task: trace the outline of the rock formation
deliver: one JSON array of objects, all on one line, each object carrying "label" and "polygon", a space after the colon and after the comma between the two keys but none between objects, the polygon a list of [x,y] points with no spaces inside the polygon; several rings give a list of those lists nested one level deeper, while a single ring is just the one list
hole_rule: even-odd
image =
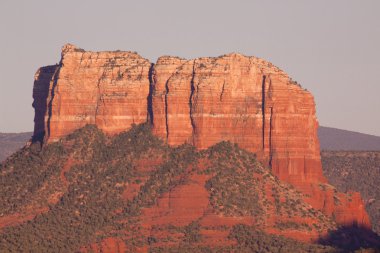
[{"label": "rock formation", "polygon": [[293,83],[286,74],[269,63],[254,57],[247,57],[237,54],[230,54],[216,58],[202,58],[186,61],[175,58],[163,57],[158,59],[153,76],[153,114],[155,120],[157,115],[158,121],[153,121],[155,133],[172,145],[177,145],[188,142],[202,149],[206,148],[223,140],[228,140],[256,154],[269,165],[280,178],[293,182],[325,181],[320,170],[316,169],[320,166],[319,143],[316,135],[317,123],[313,98],[311,94]]},{"label": "rock formation", "polygon": [[56,141],[61,137],[87,124],[95,124],[107,133],[117,133],[125,130],[133,123],[137,124],[147,121],[147,98],[149,91],[149,81],[148,77],[151,65],[148,61],[135,53],[127,52],[85,52],[71,45],[65,45],[62,51],[62,58],[60,64],[56,66],[50,66],[39,69],[36,75],[33,94],[34,100],[34,107],[36,112],[34,136],[44,136],[50,141]]},{"label": "rock formation", "polygon": [[214,58],[210,57],[188,60],[168,56],[160,57],[154,65],[136,53],[128,52],[87,52],[69,44],[63,47],[61,60],[58,65],[41,68],[36,74],[33,94],[35,113],[35,123],[34,138],[52,142],[87,124],[95,124],[106,133],[115,134],[129,129],[132,123],[150,122],[156,135],[171,145],[190,143],[200,149],[204,149],[223,140],[230,141],[249,151],[254,152],[263,163],[272,168],[273,173],[281,179],[290,183],[308,196],[307,201],[314,207],[332,216],[341,224],[358,224],[369,227],[369,220],[359,195],[354,194],[352,198],[338,203],[334,203],[334,197],[337,193],[332,189],[324,187],[326,180],[322,174],[319,145],[317,134],[318,123],[315,113],[315,103],[312,95],[297,84],[285,73],[267,61],[254,57],[248,57],[238,54],[229,54]]}]

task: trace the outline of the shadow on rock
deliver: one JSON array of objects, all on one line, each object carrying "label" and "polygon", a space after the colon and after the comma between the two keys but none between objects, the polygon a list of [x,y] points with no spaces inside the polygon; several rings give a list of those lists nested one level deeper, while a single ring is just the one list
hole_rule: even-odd
[{"label": "shadow on rock", "polygon": [[343,226],[336,230],[332,231],[326,236],[319,239],[318,243],[335,247],[340,249],[345,252],[349,252],[355,250],[366,248],[377,249],[380,253],[380,236],[371,230],[367,228],[354,225],[352,226]]}]

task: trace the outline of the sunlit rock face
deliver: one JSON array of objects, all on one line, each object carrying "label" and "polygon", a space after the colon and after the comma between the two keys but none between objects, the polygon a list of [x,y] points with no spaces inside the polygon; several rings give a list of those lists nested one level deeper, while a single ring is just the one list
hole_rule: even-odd
[{"label": "sunlit rock face", "polygon": [[[104,131],[111,134],[127,130],[131,124],[146,122],[147,118],[147,95],[149,91],[149,82],[148,75],[151,66],[150,62],[135,53],[127,52],[86,52],[69,44],[63,47],[61,60],[50,80],[45,77],[52,72],[50,68],[42,68],[36,73],[35,88],[35,100],[34,105],[36,112],[35,125],[35,136],[45,134],[45,139],[50,142],[55,141],[71,132],[88,124],[95,124]],[[47,96],[40,96],[37,87],[49,87],[46,101],[40,103],[40,99]],[[44,117],[37,117],[39,111],[45,111]]]},{"label": "sunlit rock face", "polygon": [[203,149],[223,140],[229,140],[248,150],[254,152],[271,167],[279,177],[294,182],[303,182],[316,180],[324,181],[320,168],[319,142],[316,134],[318,124],[315,114],[315,104],[311,94],[292,82],[285,73],[266,61],[253,57],[247,57],[237,54],[230,54],[216,58],[199,58],[194,60],[186,61],[165,57],[159,59],[153,73],[153,97],[154,125],[155,133],[172,145],[178,145],[187,142]]}]

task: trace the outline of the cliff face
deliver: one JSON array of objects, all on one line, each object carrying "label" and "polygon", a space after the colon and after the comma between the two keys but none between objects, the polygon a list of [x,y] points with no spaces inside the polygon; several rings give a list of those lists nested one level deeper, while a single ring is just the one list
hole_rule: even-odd
[{"label": "cliff face", "polygon": [[303,192],[312,206],[330,215],[334,215],[339,223],[346,224],[358,223],[368,227],[369,221],[359,196],[339,203],[334,203],[335,190],[321,187],[327,182],[322,173],[317,132],[318,124],[315,113],[315,105],[312,95],[294,82],[282,71],[270,63],[258,58],[244,56],[237,54],[230,54],[215,58],[198,58],[191,61],[174,57],[160,57],[154,65],[137,54],[129,52],[86,52],[71,45],[67,45],[63,47],[60,65],[41,68],[36,75],[34,91],[35,123],[35,138],[44,136],[45,141],[52,142],[87,124],[95,124],[106,133],[113,134],[129,129],[132,123],[150,122],[156,135],[171,145],[179,145],[187,142],[203,150],[223,140],[228,140],[247,150],[256,153],[259,159],[272,168],[273,173],[281,179],[290,183]]},{"label": "cliff face", "polygon": [[35,125],[34,136],[43,136],[50,141],[55,141],[71,132],[88,124],[94,124],[107,133],[117,133],[126,129],[133,123],[141,123],[147,121],[147,98],[149,91],[149,82],[148,75],[151,65],[148,61],[135,53],[127,52],[85,52],[71,45],[65,45],[62,51],[62,58],[59,65],[41,68],[36,74],[34,90]]},{"label": "cliff face", "polygon": [[192,144],[199,148],[204,149],[223,140],[228,140],[256,154],[271,167],[280,178],[295,183],[301,183],[315,181],[325,182],[320,169],[315,169],[321,167],[317,134],[317,122],[314,101],[311,94],[293,83],[286,74],[269,63],[257,58],[244,56],[237,54],[230,54],[216,58],[203,58],[187,61],[165,57],[158,59],[153,76],[153,105],[154,119],[153,123],[156,134],[172,145],[178,145],[187,142]]}]

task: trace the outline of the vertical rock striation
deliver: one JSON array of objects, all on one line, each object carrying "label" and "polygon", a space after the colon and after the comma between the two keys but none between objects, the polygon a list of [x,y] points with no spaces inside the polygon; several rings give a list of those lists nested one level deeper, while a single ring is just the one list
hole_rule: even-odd
[{"label": "vertical rock striation", "polygon": [[155,80],[159,91],[153,95],[153,107],[158,121],[154,123],[155,134],[167,140],[170,145],[177,145],[188,142],[202,149],[206,148],[223,140],[229,140],[248,150],[256,153],[266,164],[271,165],[273,170],[281,179],[296,183],[316,181],[325,182],[321,170],[318,139],[316,134],[318,124],[315,114],[315,104],[311,94],[292,82],[286,74],[269,63],[254,57],[247,57],[237,54],[230,54],[215,58],[202,58],[184,62],[174,58],[159,59],[155,67]]},{"label": "vertical rock striation", "polygon": [[321,187],[327,182],[322,173],[319,143],[317,135],[318,122],[316,116],[313,96],[290,79],[288,75],[267,61],[254,57],[248,57],[238,54],[229,54],[218,57],[209,57],[187,60],[176,57],[162,56],[155,65],[133,52],[87,52],[69,44],[63,47],[60,65],[44,67],[37,72],[33,91],[35,114],[34,140],[43,138],[49,142],[54,141],[87,124],[95,124],[108,134],[113,134],[129,129],[131,125],[150,121],[154,134],[173,146],[189,142],[198,148],[203,149],[224,140],[236,143],[241,147],[255,153],[262,162],[271,168],[279,178],[292,184],[308,197],[308,202],[314,207],[334,216],[342,224],[356,223],[368,227],[369,221],[359,195],[338,203],[334,202],[335,190]]},{"label": "vertical rock striation", "polygon": [[[49,141],[56,141],[61,137],[87,124],[95,124],[108,134],[117,133],[128,129],[132,123],[139,124],[147,121],[147,98],[149,91],[149,78],[150,62],[136,53],[128,52],[87,52],[69,44],[63,47],[61,61],[53,75],[49,77],[52,67],[42,68],[37,72],[35,83],[35,100],[34,104],[37,120],[37,114],[41,114],[45,111],[44,127],[39,123],[35,130],[35,136],[45,132],[45,138]],[[49,87],[47,99],[44,93],[36,87]],[[48,109],[44,109],[46,103]]]},{"label": "vertical rock striation", "polygon": [[[154,128],[154,133],[159,137],[167,140],[169,137],[168,125],[169,123],[167,115],[169,106],[168,107],[169,93],[170,88],[168,84],[171,77],[177,69],[180,66],[186,62],[186,60],[175,57],[164,56],[159,58],[154,66],[152,74],[153,87],[152,102],[152,106],[154,118],[153,122]],[[174,86],[173,89],[170,95],[174,93]]]}]

